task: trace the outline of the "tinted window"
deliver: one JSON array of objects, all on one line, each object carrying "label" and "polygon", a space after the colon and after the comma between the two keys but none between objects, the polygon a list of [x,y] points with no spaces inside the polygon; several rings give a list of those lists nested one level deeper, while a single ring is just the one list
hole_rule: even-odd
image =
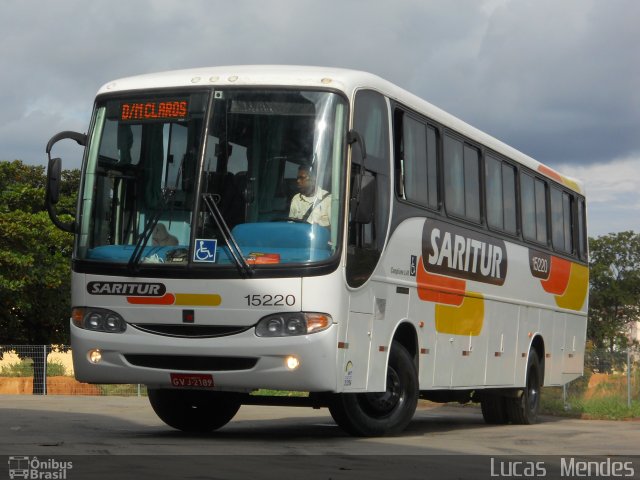
[{"label": "tinted window", "polygon": [[521,198],[522,210],[523,234],[526,239],[546,244],[547,242],[547,229],[546,210],[547,206],[546,193],[546,183],[539,179],[523,174],[521,177]]},{"label": "tinted window", "polygon": [[402,161],[403,166],[402,173],[404,192],[403,198],[421,205],[428,205],[427,166],[427,145],[426,126],[422,123],[417,121],[409,116],[405,115],[403,125],[404,149]]},{"label": "tinted window", "polygon": [[433,208],[438,208],[438,179],[437,156],[437,133],[435,128],[428,126],[427,129],[427,173],[428,195],[428,205]]},{"label": "tinted window", "polygon": [[480,197],[479,158],[479,154],[478,150],[472,147],[465,145],[464,150],[465,187],[465,217],[480,223]]},{"label": "tinted window", "polygon": [[479,154],[478,150],[450,136],[446,136],[444,144],[444,169],[445,191],[445,201],[448,213],[466,218],[475,222],[480,222]]},{"label": "tinted window", "polygon": [[536,227],[535,204],[534,182],[533,178],[524,174],[521,177],[521,194],[522,216],[522,225],[524,237],[529,240],[536,240]]},{"label": "tinted window", "polygon": [[488,225],[492,228],[502,230],[513,234],[517,233],[516,218],[515,170],[512,166],[488,155],[485,160],[486,195],[487,197],[487,219]]},{"label": "tinted window", "polygon": [[535,179],[536,227],[536,238],[539,243],[547,243],[548,239],[546,213],[546,186],[545,182],[539,179]]},{"label": "tinted window", "polygon": [[503,162],[502,167],[503,197],[504,219],[504,230],[511,233],[516,234],[517,232],[516,196],[515,175],[515,168]]},{"label": "tinted window", "polygon": [[551,208],[552,230],[552,241],[554,249],[568,253],[573,252],[572,205],[572,199],[570,195],[555,187],[551,187]]},{"label": "tinted window", "polygon": [[464,216],[464,174],[463,151],[463,143],[448,136],[445,136],[444,145],[444,177],[445,201],[447,212],[459,216]]},{"label": "tinted window", "polygon": [[[352,148],[352,161],[351,178],[352,192],[356,192],[358,185],[363,185],[361,174],[372,181],[367,188],[373,192],[374,204],[367,221],[363,221],[353,210],[350,214],[346,275],[349,286],[358,287],[367,281],[376,266],[384,245],[389,211],[389,173],[390,159],[389,118],[386,98],[375,92],[365,90],[357,92],[354,109],[354,128],[363,136],[367,156],[362,169],[362,156],[356,143]],[[359,202],[351,201],[350,205],[354,208],[358,208]]]},{"label": "tinted window", "polygon": [[579,199],[578,202],[578,244],[579,254],[582,259],[586,258],[587,254],[587,247],[586,224],[586,218],[585,216],[586,212],[584,199]]},{"label": "tinted window", "polygon": [[438,207],[437,184],[437,157],[436,134],[435,129],[416,119],[399,111],[396,115],[396,128],[402,131],[397,137],[399,143],[396,148],[398,166],[397,171],[398,184],[397,192],[399,197],[414,203],[434,208]]}]

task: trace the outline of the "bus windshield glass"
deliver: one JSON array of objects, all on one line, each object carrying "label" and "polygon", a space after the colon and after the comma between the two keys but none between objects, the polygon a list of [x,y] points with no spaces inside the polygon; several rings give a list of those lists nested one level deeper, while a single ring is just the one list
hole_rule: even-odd
[{"label": "bus windshield glass", "polygon": [[270,89],[245,89],[227,90],[105,97],[98,100],[84,170],[76,253],[77,260],[141,268],[217,267],[298,264],[326,261],[336,253],[339,244],[344,186],[344,156],[347,108],[343,97],[330,92]]}]

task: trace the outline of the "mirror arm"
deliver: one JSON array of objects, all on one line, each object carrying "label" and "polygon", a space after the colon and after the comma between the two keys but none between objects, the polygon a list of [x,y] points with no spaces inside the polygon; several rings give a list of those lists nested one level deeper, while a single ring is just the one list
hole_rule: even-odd
[{"label": "mirror arm", "polygon": [[77,225],[75,221],[67,222],[61,222],[54,207],[58,203],[59,197],[59,186],[61,178],[61,162],[60,158],[51,159],[51,150],[54,144],[63,139],[70,139],[75,141],[81,146],[86,146],[88,135],[71,131],[63,131],[53,136],[46,145],[46,152],[49,160],[47,171],[47,182],[45,196],[45,203],[47,211],[51,220],[57,228],[70,233],[75,233]]},{"label": "mirror arm", "polygon": [[57,142],[62,139],[71,139],[77,142],[81,146],[86,146],[87,140],[87,135],[81,133],[70,131],[63,131],[53,136],[49,141],[46,146],[46,152],[50,158],[50,153],[53,146]]},{"label": "mirror arm", "polygon": [[352,129],[348,131],[347,136],[347,144],[352,145],[356,142],[360,144],[363,163],[367,155],[364,140],[358,131]]}]

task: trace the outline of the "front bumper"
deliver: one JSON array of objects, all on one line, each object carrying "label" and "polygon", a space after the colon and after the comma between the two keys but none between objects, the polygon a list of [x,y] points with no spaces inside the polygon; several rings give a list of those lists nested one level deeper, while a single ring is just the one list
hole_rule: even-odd
[{"label": "front bumper", "polygon": [[[309,335],[271,338],[257,337],[252,329],[233,335],[210,338],[176,338],[144,332],[131,327],[121,334],[96,332],[78,328],[71,323],[71,339],[75,376],[80,381],[90,383],[129,384],[145,384],[152,387],[171,387],[171,373],[195,373],[212,375],[215,389],[229,391],[249,391],[261,388],[312,392],[337,391],[337,363],[336,352],[338,327],[334,324],[327,330]],[[102,360],[96,365],[89,360],[88,351],[99,348]],[[285,365],[288,356],[295,356],[301,363],[292,371]],[[140,362],[140,358],[153,359],[148,362]]]}]

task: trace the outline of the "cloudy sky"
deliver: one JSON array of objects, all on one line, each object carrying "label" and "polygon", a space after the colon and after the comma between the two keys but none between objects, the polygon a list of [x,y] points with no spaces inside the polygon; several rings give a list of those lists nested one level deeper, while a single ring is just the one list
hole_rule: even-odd
[{"label": "cloudy sky", "polygon": [[[119,77],[170,69],[233,64],[296,64],[335,66],[369,71],[394,82],[550,166],[586,181],[591,236],[626,230],[640,230],[640,1],[634,0],[112,0],[1,0],[0,7],[0,113],[0,160],[20,159],[29,164],[45,164],[44,148],[49,138],[60,130],[86,131],[95,93],[102,84]],[[79,167],[79,150],[63,151],[64,168]]]}]

